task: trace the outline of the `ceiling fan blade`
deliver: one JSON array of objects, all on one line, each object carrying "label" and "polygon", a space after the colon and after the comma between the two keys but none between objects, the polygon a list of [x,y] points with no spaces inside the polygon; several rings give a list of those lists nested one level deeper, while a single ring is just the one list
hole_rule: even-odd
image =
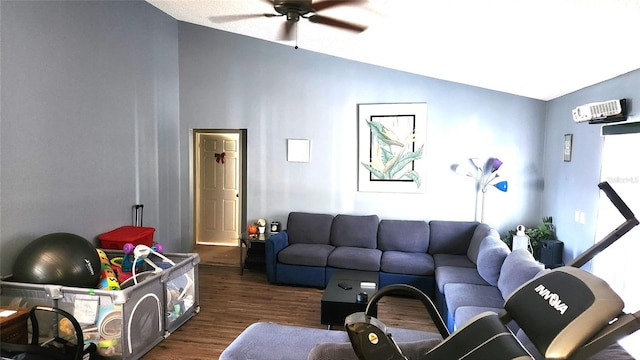
[{"label": "ceiling fan blade", "polygon": [[263,17],[269,17],[282,16],[280,15],[268,13],[262,14],[250,14],[230,15],[226,15],[212,16],[208,19],[214,23],[223,23],[236,21],[254,18]]},{"label": "ceiling fan blade", "polygon": [[343,5],[355,5],[361,3],[366,3],[366,0],[321,0],[316,2],[312,3],[311,7],[316,11],[321,11],[326,9]]},{"label": "ceiling fan blade", "polygon": [[296,23],[297,22],[291,21],[285,21],[283,24],[280,34],[279,39],[282,40],[293,40],[293,31],[292,31]]},{"label": "ceiling fan blade", "polygon": [[320,15],[313,15],[308,18],[310,22],[322,24],[339,28],[356,32],[361,32],[367,29],[367,27],[357,24],[351,23],[333,18]]}]

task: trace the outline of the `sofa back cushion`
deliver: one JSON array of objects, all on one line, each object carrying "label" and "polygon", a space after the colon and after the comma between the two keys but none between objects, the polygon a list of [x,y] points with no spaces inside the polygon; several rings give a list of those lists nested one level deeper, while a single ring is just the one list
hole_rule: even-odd
[{"label": "sofa back cushion", "polygon": [[516,249],[509,254],[505,259],[502,265],[497,285],[502,295],[505,300],[517,289],[523,284],[533,278],[544,270],[544,266],[540,263],[536,261],[529,251],[525,249]]},{"label": "sofa back cushion", "polygon": [[331,235],[330,239],[331,245],[338,247],[343,246],[367,248],[373,249],[377,248],[377,235],[379,220],[378,215],[349,215],[339,214],[333,220],[331,228]]},{"label": "sofa back cushion", "polygon": [[477,265],[478,254],[479,252],[480,246],[484,239],[488,237],[494,237],[499,239],[500,237],[499,233],[488,225],[484,223],[480,223],[475,229],[468,248],[467,252],[467,256],[473,263]]},{"label": "sofa back cushion", "polygon": [[482,241],[478,252],[477,263],[477,270],[480,275],[485,281],[493,286],[497,286],[503,263],[510,252],[510,250],[504,242],[498,238],[489,236]]},{"label": "sofa back cushion", "polygon": [[385,251],[397,251],[421,253],[426,253],[429,245],[429,227],[427,222],[416,220],[381,220],[378,229],[378,249]]},{"label": "sofa back cushion", "polygon": [[289,243],[324,244],[329,244],[330,240],[331,228],[334,217],[333,215],[298,212],[290,212],[287,223],[287,230],[289,241]]},{"label": "sofa back cushion", "polygon": [[429,222],[430,232],[429,248],[428,252],[431,254],[441,254],[466,255],[472,238],[478,222],[448,221],[439,221],[433,220]]}]

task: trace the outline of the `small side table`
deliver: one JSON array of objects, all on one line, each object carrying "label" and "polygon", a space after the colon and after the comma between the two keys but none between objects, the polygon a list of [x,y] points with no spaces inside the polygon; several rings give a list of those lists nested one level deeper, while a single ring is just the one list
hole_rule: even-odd
[{"label": "small side table", "polygon": [[16,308],[0,307],[0,314],[6,314],[6,316],[0,316],[0,340],[3,342],[18,344],[28,344],[27,320],[29,317],[29,309],[25,308]]},{"label": "small side table", "polygon": [[[241,246],[240,250],[241,258],[241,275],[245,269],[265,270],[265,259],[266,239],[249,239],[245,237],[241,237]],[[247,251],[246,258],[243,253],[242,247],[246,247]]]}]

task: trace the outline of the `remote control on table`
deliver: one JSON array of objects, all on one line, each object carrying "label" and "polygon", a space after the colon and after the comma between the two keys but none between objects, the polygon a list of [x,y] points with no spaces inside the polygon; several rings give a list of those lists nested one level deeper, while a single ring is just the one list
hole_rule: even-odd
[{"label": "remote control on table", "polygon": [[345,290],[349,290],[353,288],[348,284],[346,283],[339,283],[338,286],[343,289]]}]

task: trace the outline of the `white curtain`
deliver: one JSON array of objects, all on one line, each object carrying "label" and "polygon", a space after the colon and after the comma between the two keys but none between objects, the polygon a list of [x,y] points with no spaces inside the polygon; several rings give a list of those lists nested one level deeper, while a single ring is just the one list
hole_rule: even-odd
[{"label": "white curtain", "polygon": [[[638,278],[640,274],[640,226],[637,226],[608,248],[595,257],[592,264],[594,273],[605,280],[624,299],[626,312],[635,312],[640,310],[640,282]],[[640,152],[640,134],[605,135],[604,143],[601,173],[601,180],[609,183],[631,209],[636,216],[640,218],[640,162],[637,157]],[[624,218],[603,192],[600,192],[599,210],[595,242],[599,241],[623,222]],[[636,333],[620,343],[636,358],[640,358],[640,334]]]}]

